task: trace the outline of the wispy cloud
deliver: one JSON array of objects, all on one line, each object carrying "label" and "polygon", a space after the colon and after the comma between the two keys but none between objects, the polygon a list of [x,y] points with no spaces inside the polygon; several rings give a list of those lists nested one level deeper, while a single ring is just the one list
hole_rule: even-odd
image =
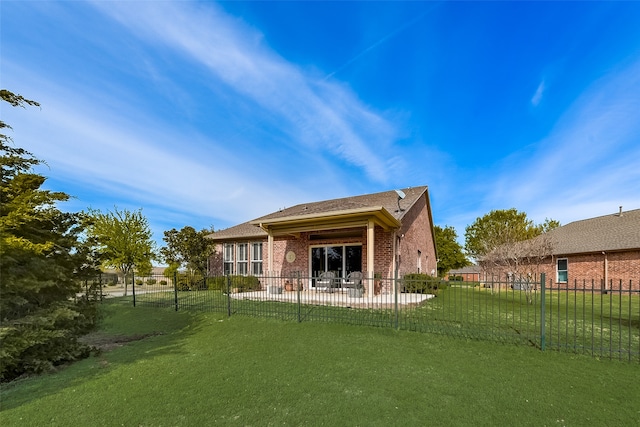
[{"label": "wispy cloud", "polygon": [[[27,146],[36,156],[44,159],[59,178],[72,182],[81,182],[88,191],[88,195],[75,195],[88,202],[97,194],[117,194],[123,203],[134,200],[143,205],[160,204],[173,211],[189,210],[196,206],[223,219],[229,219],[244,215],[260,214],[259,205],[262,198],[277,197],[275,191],[262,184],[258,178],[247,173],[232,149],[196,133],[186,133],[162,124],[155,119],[137,115],[127,104],[100,93],[100,98],[109,108],[93,101],[96,94],[88,93],[78,95],[40,80],[24,69],[20,74],[26,83],[37,93],[42,109],[39,113],[8,110],[3,112],[19,134],[19,141],[28,141]],[[249,191],[257,206],[240,206],[233,200],[248,196]],[[196,140],[206,146],[205,150],[195,151],[195,145],[181,143]]]},{"label": "wispy cloud", "polygon": [[504,204],[517,207],[522,206],[539,216],[551,216],[561,220],[590,217],[615,211],[620,203],[630,208],[640,208],[640,142],[637,138],[640,133],[640,121],[637,113],[640,109],[640,57],[623,68],[614,70],[600,80],[593,83],[560,118],[547,138],[508,158],[501,165],[501,178],[490,196],[493,204],[500,200]]},{"label": "wispy cloud", "polygon": [[545,86],[545,82],[544,80],[540,82],[539,86],[538,86],[534,95],[531,100],[531,104],[534,106],[538,106],[542,99],[544,92],[546,88]]},{"label": "wispy cloud", "polygon": [[205,7],[182,3],[136,3],[134,8],[131,3],[96,2],[96,7],[115,19],[139,37],[152,44],[160,43],[173,49],[179,54],[187,56],[198,65],[206,67],[215,78],[270,113],[276,119],[281,130],[289,134],[288,142],[321,152],[327,152],[363,169],[370,179],[379,182],[387,182],[389,171],[385,153],[387,148],[393,143],[395,132],[393,125],[380,114],[370,109],[347,88],[337,83],[321,81],[305,73],[270,49],[259,32],[240,21],[227,15],[216,6],[210,4]]},{"label": "wispy cloud", "polygon": [[[43,104],[40,112],[7,111],[9,121],[20,134],[18,139],[39,157],[45,159],[58,182],[68,182],[84,192],[72,203],[81,209],[111,200],[119,206],[143,206],[156,212],[156,221],[171,217],[188,219],[201,214],[206,226],[225,227],[295,203],[339,196],[351,185],[345,177],[355,171],[363,177],[362,182],[385,186],[403,164],[393,150],[397,133],[396,124],[365,104],[347,86],[337,81],[328,82],[289,63],[270,48],[261,33],[212,4],[157,2],[95,2],[88,12],[85,3],[71,13],[63,3],[51,9],[42,5],[37,10],[51,22],[64,21],[71,34],[80,31],[82,26],[101,27],[114,33],[89,35],[84,48],[92,54],[71,56],[83,70],[58,70],[27,66],[11,56],[3,57],[3,84]],[[103,21],[120,23],[116,29]],[[81,73],[92,73],[91,79],[84,79]]]}]

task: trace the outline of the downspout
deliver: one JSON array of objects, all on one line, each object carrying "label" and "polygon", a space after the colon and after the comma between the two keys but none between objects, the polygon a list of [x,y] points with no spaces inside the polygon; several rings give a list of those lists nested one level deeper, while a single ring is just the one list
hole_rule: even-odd
[{"label": "downspout", "polygon": [[607,286],[608,280],[608,260],[607,253],[603,251],[602,253],[604,256],[603,268],[603,272],[604,282],[602,288],[603,293],[606,293],[608,288]]},{"label": "downspout", "polygon": [[392,280],[393,285],[392,289],[393,295],[396,295],[397,280],[399,277],[399,269],[401,261],[400,252],[400,244],[402,236],[396,231],[394,234],[392,251],[393,255],[393,266],[392,264],[393,278],[395,280]]}]

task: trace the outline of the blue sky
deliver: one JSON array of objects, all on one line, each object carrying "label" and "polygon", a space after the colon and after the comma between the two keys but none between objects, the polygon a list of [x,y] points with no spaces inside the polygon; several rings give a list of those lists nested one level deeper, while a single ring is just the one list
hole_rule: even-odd
[{"label": "blue sky", "polygon": [[41,108],[17,109],[2,105],[2,119],[12,125],[14,142],[48,163],[38,170],[48,177],[47,187],[75,196],[63,209],[142,209],[160,243],[163,231],[184,226],[225,228],[295,204],[428,184],[435,224],[454,226],[462,238],[466,226],[492,209],[518,208],[538,223],[549,217],[564,223],[640,207],[640,2],[632,2],[186,2],[59,2],[1,1],[1,86],[41,103]]}]

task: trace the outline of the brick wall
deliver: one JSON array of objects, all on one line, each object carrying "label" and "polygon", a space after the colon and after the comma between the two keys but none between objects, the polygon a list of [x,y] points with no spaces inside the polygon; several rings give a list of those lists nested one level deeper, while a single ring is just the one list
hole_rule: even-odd
[{"label": "brick wall", "polygon": [[624,252],[581,254],[551,257],[545,260],[535,272],[546,274],[547,282],[551,281],[557,286],[557,260],[563,258],[568,259],[568,281],[572,287],[576,282],[579,287],[584,286],[588,289],[595,288],[600,289],[605,278],[605,256],[607,261],[607,288],[614,282],[614,288],[618,289],[622,280],[622,289],[629,289],[629,283],[632,282],[632,289],[640,289],[640,250],[633,250]]},{"label": "brick wall", "polygon": [[436,260],[435,247],[426,198],[419,199],[405,215],[403,222],[403,226],[397,235],[404,236],[400,238],[399,247],[400,256],[399,271],[400,276],[409,273],[418,273],[418,255],[420,252],[420,272],[430,274],[436,270]]}]

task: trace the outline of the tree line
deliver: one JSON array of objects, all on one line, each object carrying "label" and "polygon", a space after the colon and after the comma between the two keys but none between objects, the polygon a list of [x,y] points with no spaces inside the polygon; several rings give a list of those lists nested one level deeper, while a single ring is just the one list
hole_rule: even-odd
[{"label": "tree line", "polygon": [[483,265],[484,269],[498,268],[502,267],[517,273],[522,273],[518,267],[532,265],[532,259],[542,259],[551,254],[552,244],[545,233],[560,226],[559,222],[548,218],[541,224],[535,224],[525,213],[513,208],[501,210],[493,210],[479,218],[465,228],[465,242],[464,246],[459,243],[455,228],[448,226],[434,226],[437,254],[438,252],[438,275],[443,278],[449,271],[465,267],[472,264],[470,258]]}]

